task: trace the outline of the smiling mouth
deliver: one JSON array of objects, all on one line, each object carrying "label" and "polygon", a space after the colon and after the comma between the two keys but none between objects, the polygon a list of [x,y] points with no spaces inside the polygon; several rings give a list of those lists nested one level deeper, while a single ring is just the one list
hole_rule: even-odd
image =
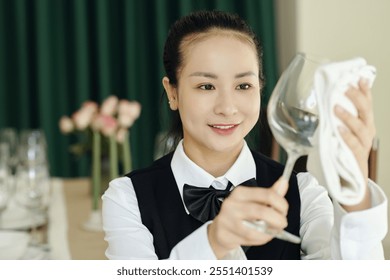
[{"label": "smiling mouth", "polygon": [[219,129],[224,130],[228,130],[237,126],[239,125],[237,124],[222,125],[218,124],[219,125],[209,125],[210,127]]}]

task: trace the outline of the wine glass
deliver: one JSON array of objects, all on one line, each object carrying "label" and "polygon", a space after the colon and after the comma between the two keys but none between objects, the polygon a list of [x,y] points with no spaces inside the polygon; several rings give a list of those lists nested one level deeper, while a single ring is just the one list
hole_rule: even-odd
[{"label": "wine glass", "polygon": [[18,204],[26,209],[30,215],[31,231],[31,245],[37,245],[41,242],[38,241],[38,232],[37,230],[38,226],[42,221],[44,214],[46,190],[48,189],[49,179],[48,173],[46,167],[43,165],[27,165],[21,164],[17,167],[16,176],[16,192],[15,197]]},{"label": "wine glass", "polygon": [[25,129],[20,132],[19,151],[19,161],[23,164],[29,163],[38,164],[47,164],[47,144],[45,134],[42,130],[38,129]]},{"label": "wine glass", "polygon": [[319,122],[317,102],[313,86],[315,73],[318,67],[327,61],[323,59],[302,53],[298,53],[293,59],[281,76],[273,91],[267,107],[267,111],[268,121],[272,132],[277,142],[283,147],[287,154],[287,160],[282,177],[289,181],[295,162],[298,158],[309,153],[316,143],[315,138],[315,133]]},{"label": "wine glass", "polygon": [[[313,86],[315,71],[324,61],[318,58],[301,53],[298,53],[291,62],[281,76],[273,91],[267,107],[267,115],[270,127],[273,134],[278,143],[284,148],[288,155],[287,162],[282,177],[289,181],[293,167],[297,159],[301,156],[306,155],[315,144],[315,133],[318,123],[317,103]],[[259,220],[260,221],[246,222],[247,225],[253,227],[262,232],[270,234],[277,238],[294,243],[300,243],[300,237],[294,235],[284,230],[278,232],[269,228],[265,221]]]},{"label": "wine glass", "polygon": [[26,209],[27,209],[31,216],[31,244],[36,246],[40,243],[37,239],[37,227],[43,218],[46,223],[46,210],[50,193],[50,182],[49,167],[47,159],[47,147],[45,135],[43,131],[38,129],[27,129],[22,131],[20,135],[19,156],[19,164],[16,173],[16,199],[19,204]]}]

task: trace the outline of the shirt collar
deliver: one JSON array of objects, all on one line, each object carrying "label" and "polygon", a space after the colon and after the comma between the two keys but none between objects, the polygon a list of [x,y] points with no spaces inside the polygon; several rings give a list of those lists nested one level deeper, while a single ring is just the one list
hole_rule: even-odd
[{"label": "shirt collar", "polygon": [[[236,161],[224,175],[216,178],[194,163],[185,153],[183,148],[182,139],[178,145],[174,153],[171,163],[172,171],[180,194],[183,201],[183,188],[184,184],[194,185],[195,186],[208,188],[211,184],[215,189],[225,189],[229,181],[235,186],[243,182],[256,177],[256,165],[250,150],[245,141],[242,149]],[[188,214],[187,208],[184,206]]]}]

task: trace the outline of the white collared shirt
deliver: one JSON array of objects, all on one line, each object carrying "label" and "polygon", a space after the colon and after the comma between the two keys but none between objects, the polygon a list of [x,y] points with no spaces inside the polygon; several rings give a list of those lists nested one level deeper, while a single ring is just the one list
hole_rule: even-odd
[{"label": "white collared shirt", "polygon": [[[387,200],[382,190],[373,181],[368,182],[372,200],[372,207],[366,210],[348,213],[337,203],[332,203],[325,188],[319,185],[315,179],[308,173],[301,173],[297,175],[301,201],[301,219],[300,236],[302,240],[301,247],[303,259],[384,259],[384,254],[381,242],[387,232]],[[111,181],[109,187],[103,196],[103,223],[105,234],[105,240],[109,243],[105,255],[110,259],[157,259],[154,248],[152,235],[142,223],[136,195],[131,180],[127,177],[122,177]],[[212,185],[215,189],[225,189],[229,180],[235,186],[245,181],[256,177],[256,166],[252,155],[246,143],[235,163],[223,176],[215,178],[189,159],[184,152],[182,142],[180,142],[175,150],[171,163],[172,171],[182,198],[184,184],[208,187]],[[172,249],[169,259],[216,259],[215,255],[210,246],[207,236],[207,226],[211,222],[207,222],[185,238]],[[230,253],[230,258],[246,258],[240,247]],[[183,202],[184,208],[188,211]]]}]

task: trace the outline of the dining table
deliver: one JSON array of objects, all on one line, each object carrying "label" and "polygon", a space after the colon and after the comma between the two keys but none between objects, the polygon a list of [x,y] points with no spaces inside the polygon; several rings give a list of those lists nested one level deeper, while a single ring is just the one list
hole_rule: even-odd
[{"label": "dining table", "polygon": [[[68,241],[69,247],[70,259],[81,260],[102,260],[107,259],[104,254],[107,244],[104,240],[104,234],[102,230],[98,231],[93,231],[85,229],[83,225],[90,217],[92,209],[92,198],[90,180],[89,178],[67,178],[65,179],[58,179],[62,185],[62,194],[64,199],[66,214],[66,222],[68,226],[66,237]],[[99,208],[101,209],[101,204]]]},{"label": "dining table", "polygon": [[[91,227],[85,227],[86,222],[90,219],[92,211],[92,199],[90,178],[50,178],[50,194],[48,200],[46,213],[44,219],[39,215],[34,218],[34,223],[30,220],[32,219],[31,210],[25,209],[18,204],[16,199],[11,199],[7,208],[3,213],[2,226],[0,230],[0,238],[3,238],[0,243],[0,248],[3,252],[0,256],[1,259],[7,259],[7,254],[6,250],[9,250],[9,259],[13,259],[15,252],[18,248],[17,243],[13,244],[7,244],[6,237],[17,236],[23,237],[29,235],[30,242],[25,244],[24,253],[16,259],[31,260],[43,259],[50,260],[106,260],[105,251],[107,244],[104,240],[104,234],[101,227],[97,227],[91,230]],[[34,238],[40,241],[35,244],[31,242]],[[100,213],[101,203],[97,212]],[[20,242],[25,242],[20,238]],[[37,227],[31,225],[37,225]]]}]

